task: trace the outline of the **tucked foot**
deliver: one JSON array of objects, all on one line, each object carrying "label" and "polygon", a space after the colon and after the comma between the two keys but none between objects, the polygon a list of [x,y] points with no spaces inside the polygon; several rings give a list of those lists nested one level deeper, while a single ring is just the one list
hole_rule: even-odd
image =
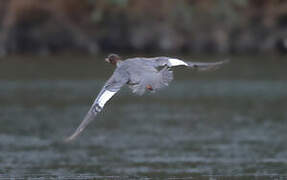
[{"label": "tucked foot", "polygon": [[153,89],[151,85],[147,85],[146,88],[151,91],[153,91]]}]

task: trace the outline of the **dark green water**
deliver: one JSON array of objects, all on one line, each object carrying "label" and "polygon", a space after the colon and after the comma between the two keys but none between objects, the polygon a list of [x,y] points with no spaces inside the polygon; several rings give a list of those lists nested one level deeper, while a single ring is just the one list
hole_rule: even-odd
[{"label": "dark green water", "polygon": [[287,178],[287,108],[287,58],[265,57],[243,57],[231,58],[232,62],[216,72],[190,72],[182,67],[175,70],[175,79],[168,88],[154,94],[148,94],[141,97],[135,96],[126,88],[117,94],[98,117],[83,133],[75,142],[67,144],[61,140],[71,134],[78,125],[89,108],[104,82],[112,72],[113,67],[102,62],[102,58],[82,57],[29,57],[23,58],[17,57],[0,60],[0,178],[19,177],[33,178],[86,179],[98,178],[109,179],[121,179],[141,177],[152,178],[165,178],[200,177],[204,179],[237,178],[250,179],[275,178],[282,179]]}]

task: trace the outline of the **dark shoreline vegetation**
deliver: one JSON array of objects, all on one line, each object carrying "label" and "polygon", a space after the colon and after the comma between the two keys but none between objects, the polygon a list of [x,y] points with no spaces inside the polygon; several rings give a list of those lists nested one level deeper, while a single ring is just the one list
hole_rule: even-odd
[{"label": "dark shoreline vegetation", "polygon": [[208,0],[204,1],[196,0],[184,0],[172,1],[160,0],[151,2],[144,0],[99,0],[95,1],[89,0],[52,0],[48,1],[38,0],[6,0],[0,2],[0,18],[1,22],[0,47],[0,55],[25,53],[42,54],[51,54],[74,50],[81,52],[97,53],[115,51],[129,53],[137,52],[146,53],[205,53],[224,54],[228,53],[237,54],[245,53],[254,54],[265,53],[270,54],[287,52],[287,2],[279,0]]}]

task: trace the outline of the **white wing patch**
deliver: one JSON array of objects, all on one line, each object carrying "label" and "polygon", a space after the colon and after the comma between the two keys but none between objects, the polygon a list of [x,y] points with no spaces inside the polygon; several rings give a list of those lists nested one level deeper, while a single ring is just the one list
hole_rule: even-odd
[{"label": "white wing patch", "polygon": [[168,59],[169,64],[171,67],[174,66],[180,66],[181,65],[188,66],[188,64],[181,60],[177,59]]},{"label": "white wing patch", "polygon": [[102,108],[103,108],[105,104],[116,92],[108,91],[110,90],[105,90],[101,95],[97,101],[95,102],[99,104],[98,105]]}]

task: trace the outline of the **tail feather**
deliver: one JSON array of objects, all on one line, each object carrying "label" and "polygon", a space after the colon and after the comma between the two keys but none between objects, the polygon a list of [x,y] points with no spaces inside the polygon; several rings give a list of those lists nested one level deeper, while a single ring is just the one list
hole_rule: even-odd
[{"label": "tail feather", "polygon": [[135,94],[139,95],[143,95],[145,92],[147,88],[147,86],[151,86],[153,90],[150,92],[155,92],[155,91],[165,87],[169,85],[169,84],[173,79],[173,72],[167,67],[165,67],[158,72],[152,72],[154,73],[148,72],[143,75],[141,80],[138,84],[134,84],[130,86],[130,87]]}]

